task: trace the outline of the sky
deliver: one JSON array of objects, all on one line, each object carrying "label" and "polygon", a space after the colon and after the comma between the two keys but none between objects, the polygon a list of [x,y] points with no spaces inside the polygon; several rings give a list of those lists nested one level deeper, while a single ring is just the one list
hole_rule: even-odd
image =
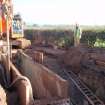
[{"label": "sky", "polygon": [[43,25],[46,24],[54,25],[58,25],[62,24],[65,25],[69,25],[73,24],[78,23],[82,25],[105,25],[105,0],[13,0],[14,12],[15,13],[20,13],[22,15],[23,19],[26,23]]}]

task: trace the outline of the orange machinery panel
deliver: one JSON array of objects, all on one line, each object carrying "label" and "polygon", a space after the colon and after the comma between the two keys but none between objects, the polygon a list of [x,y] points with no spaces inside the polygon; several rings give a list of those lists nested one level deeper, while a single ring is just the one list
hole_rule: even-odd
[{"label": "orange machinery panel", "polygon": [[6,33],[6,19],[4,17],[2,11],[3,13],[2,8],[2,4],[3,0],[0,0],[0,33]]},{"label": "orange machinery panel", "polygon": [[6,20],[3,16],[2,18],[2,33],[6,33],[6,23],[7,25]]},{"label": "orange machinery panel", "polygon": [[2,8],[1,10],[2,6],[2,0],[0,0],[0,36],[2,32]]},{"label": "orange machinery panel", "polygon": [[[6,33],[7,29],[7,22],[5,16],[3,16],[3,12],[1,8],[0,11],[0,33]],[[9,17],[8,24],[8,28],[10,31],[12,23],[10,22],[12,22],[10,18]],[[1,0],[0,1],[0,9],[2,5],[2,3],[3,1],[6,2],[5,0]],[[10,5],[11,4],[11,0],[8,0],[8,4]],[[12,12],[11,11],[11,13],[12,13]]]}]

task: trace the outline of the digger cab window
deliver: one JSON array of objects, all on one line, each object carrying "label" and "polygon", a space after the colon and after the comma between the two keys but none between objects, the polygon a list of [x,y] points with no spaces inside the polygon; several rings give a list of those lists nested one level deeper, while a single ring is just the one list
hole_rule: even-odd
[{"label": "digger cab window", "polygon": [[17,33],[18,34],[22,33],[22,24],[20,20],[13,20],[13,33]]}]

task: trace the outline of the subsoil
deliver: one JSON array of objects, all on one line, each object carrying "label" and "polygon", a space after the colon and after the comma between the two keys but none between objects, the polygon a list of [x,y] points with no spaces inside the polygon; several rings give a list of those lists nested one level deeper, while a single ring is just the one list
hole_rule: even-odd
[{"label": "subsoil", "polygon": [[[24,51],[33,58],[34,57],[34,53],[33,52],[37,50],[38,51],[44,52],[44,58],[43,65],[44,65],[49,68],[53,71],[60,75],[62,74],[60,70],[63,67],[57,62],[60,62],[63,66],[64,64],[67,68],[71,68],[67,70],[72,70],[92,91],[103,101],[105,102],[105,70],[105,49],[99,48],[94,48],[86,46],[84,46],[72,47],[67,50],[59,52],[61,51],[60,50],[51,48],[48,50],[46,50],[50,48],[45,47],[38,47],[40,48],[34,46],[34,48],[32,45],[31,50]],[[65,76],[64,78],[66,78]],[[63,75],[62,76],[63,78]]]},{"label": "subsoil", "polygon": [[69,48],[69,49],[62,57],[62,61],[68,68],[72,68],[71,70],[80,77],[81,80],[96,94],[101,100],[105,102],[105,74],[105,49],[98,48],[84,47],[71,47],[73,48]]},{"label": "subsoil", "polygon": [[[34,58],[34,51],[40,51],[44,53],[44,58],[43,65],[44,65],[49,68],[53,71],[60,75],[62,74],[62,77],[65,78],[63,74],[61,73],[60,69],[62,69],[62,66],[60,66],[59,62],[65,65],[67,67],[72,69],[69,70],[71,70],[80,77],[81,80],[96,94],[99,98],[105,102],[105,58],[105,49],[97,48],[93,48],[81,46],[77,47],[72,47],[67,50],[63,51],[61,50],[49,48],[51,49],[48,51],[47,48],[48,47],[43,47],[44,49],[44,51],[43,51],[41,46],[40,48],[33,46],[29,49],[26,49],[25,52],[26,53],[33,58]],[[17,92],[15,91],[17,90],[12,89],[10,89],[14,91],[8,91],[1,85],[0,86],[0,105],[19,105],[19,101]],[[46,53],[48,52],[46,51],[50,52],[51,53]]]}]

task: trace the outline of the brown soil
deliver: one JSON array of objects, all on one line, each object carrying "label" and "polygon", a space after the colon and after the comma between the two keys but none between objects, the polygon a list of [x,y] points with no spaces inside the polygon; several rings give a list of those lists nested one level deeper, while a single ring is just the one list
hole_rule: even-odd
[{"label": "brown soil", "polygon": [[[70,67],[71,70],[78,75],[83,82],[96,94],[99,98],[105,102],[105,96],[104,98],[105,90],[105,60],[104,61],[105,55],[105,49],[95,48],[86,47],[82,46],[83,47],[79,46],[81,47],[75,47],[69,48],[69,50],[64,53],[60,54],[60,55],[56,53],[55,52],[57,52],[57,50],[54,52],[54,48],[52,51],[46,50],[46,48],[44,48],[44,52],[47,52],[48,56],[50,54],[48,53],[52,54],[49,56],[53,55],[54,55],[54,60],[52,57],[51,59],[47,56],[44,56],[44,60],[43,64],[55,72],[59,74],[60,74],[61,70],[60,72],[61,67],[57,65],[59,65],[56,60],[55,57],[59,58],[59,61],[63,62],[64,65],[68,67]],[[33,51],[38,50],[33,48],[31,51],[29,50],[26,51],[28,55],[29,54],[32,58],[34,56],[33,53]],[[39,51],[43,51],[41,47]]]},{"label": "brown soil", "polygon": [[68,67],[72,68],[73,72],[77,74],[84,83],[87,84],[88,87],[91,88],[96,95],[105,102],[105,98],[103,94],[105,94],[105,66],[105,50],[103,49],[93,48],[73,47],[74,48],[70,48],[63,56],[62,59],[65,65]]}]

